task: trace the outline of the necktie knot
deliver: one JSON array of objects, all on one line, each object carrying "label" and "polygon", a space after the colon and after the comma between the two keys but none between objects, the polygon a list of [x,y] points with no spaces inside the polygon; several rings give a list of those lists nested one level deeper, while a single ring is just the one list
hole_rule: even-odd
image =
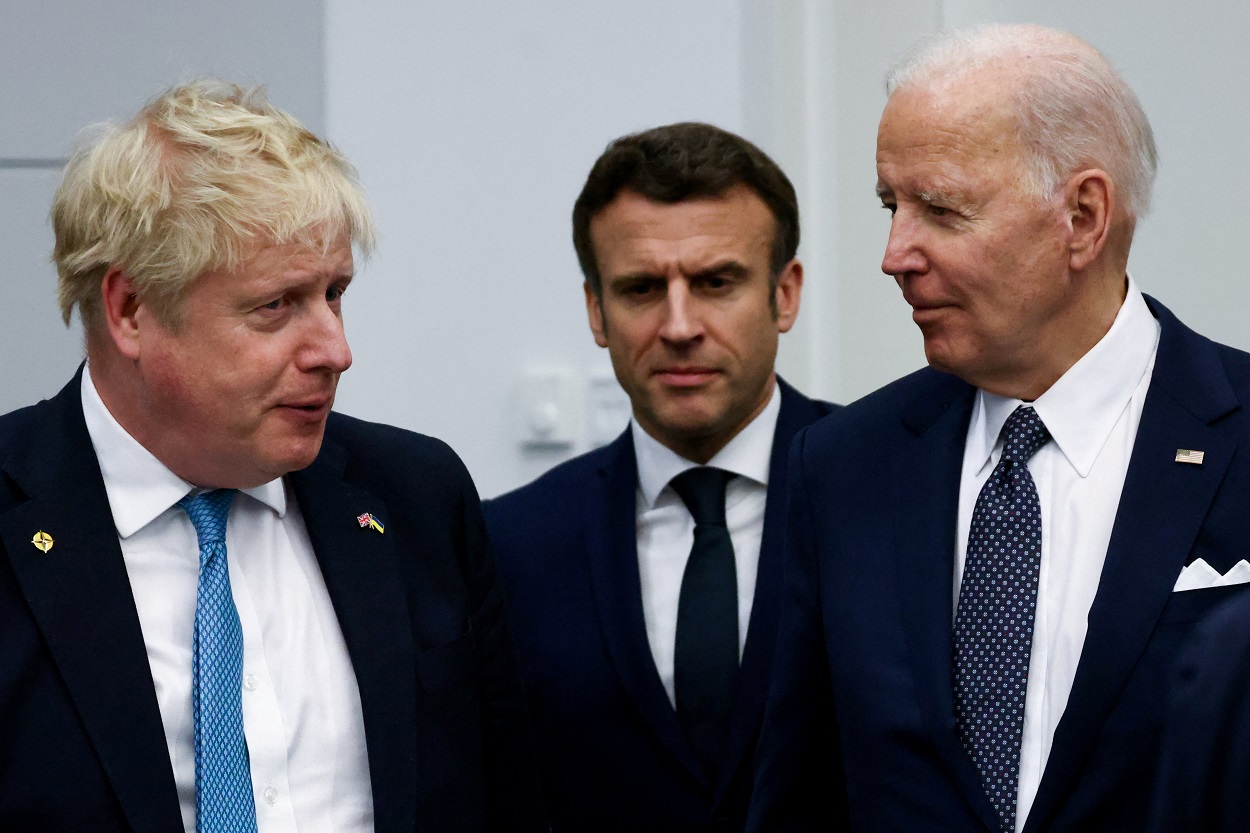
[{"label": "necktie knot", "polygon": [[670,484],[688,508],[697,525],[725,525],[725,499],[727,483],[735,474],[715,467],[700,466],[689,469],[673,478]]},{"label": "necktie knot", "polygon": [[1037,450],[1052,438],[1050,433],[1033,408],[1028,406],[1020,406],[1009,416],[1000,434],[1003,441],[1002,459],[1025,464]]},{"label": "necktie knot", "polygon": [[187,495],[178,501],[178,505],[185,510],[196,532],[201,553],[205,552],[211,544],[225,544],[226,525],[230,507],[237,492],[235,489],[218,489],[194,495]]}]

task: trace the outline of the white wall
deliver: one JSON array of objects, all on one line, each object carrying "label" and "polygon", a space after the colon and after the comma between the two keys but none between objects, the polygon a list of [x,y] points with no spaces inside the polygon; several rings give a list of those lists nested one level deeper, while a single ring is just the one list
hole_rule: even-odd
[{"label": "white wall", "polygon": [[571,244],[570,209],[592,163],[611,138],[671,121],[697,119],[742,129],[741,22],[736,5],[719,0],[634,0],[618,3],[553,0],[516,4],[477,0],[448,3],[414,3],[403,0],[327,0],[327,130],[361,171],[381,228],[381,250],[346,296],[345,316],[356,365],[341,381],[338,405],[344,411],[430,433],[448,441],[464,458],[484,495],[519,485],[586,444],[584,414],[576,413],[577,443],[562,451],[526,451],[520,446],[519,383],[527,369],[563,368],[573,376],[573,408],[580,406],[591,376],[611,373],[606,354],[595,347],[587,329],[580,274]]},{"label": "white wall", "polygon": [[71,330],[62,325],[55,301],[56,273],[49,261],[53,240],[47,216],[62,164],[81,129],[94,122],[131,117],[143,102],[171,84],[201,75],[217,75],[246,83],[267,83],[273,99],[317,130],[323,129],[322,10],[321,0],[214,0],[213,4],[189,0],[111,0],[105,4],[79,0],[0,0],[0,248],[5,266],[0,281],[0,338],[6,359],[0,366],[0,414],[52,395],[68,381],[82,358],[81,335],[76,321]]},{"label": "white wall", "polygon": [[802,205],[807,282],[799,325],[782,342],[780,368],[791,380],[814,395],[847,402],[923,364],[922,341],[894,284],[878,271],[889,222],[873,194],[875,134],[886,68],[911,42],[941,27],[990,20],[1033,20],[1074,30],[1104,49],[1137,89],[1156,126],[1164,159],[1154,215],[1140,227],[1131,267],[1143,287],[1158,294],[1196,328],[1233,344],[1250,345],[1239,322],[1250,308],[1250,285],[1240,279],[1235,246],[1250,195],[1238,139],[1249,134],[1245,105],[1250,53],[1240,47],[1250,29],[1250,8],[1230,0],[1181,7],[1154,0],[1054,1],[1044,6],[1013,0],[899,0],[883,5],[844,0],[688,0],[657,2],[406,3],[395,0],[327,0],[327,129],[361,168],[383,227],[383,249],[348,300],[349,332],[359,365],[344,378],[340,403],[345,410],[442,436],[464,456],[485,495],[511,488],[588,444],[585,413],[574,414],[579,433],[570,449],[524,451],[519,384],[527,368],[563,368],[574,379],[574,407],[581,404],[588,380],[609,367],[586,331],[577,269],[569,239],[568,211],[589,166],[606,141],[625,132],[679,119],[705,119],[742,133],[774,155],[795,181]]},{"label": "white wall", "polygon": [[[800,191],[807,282],[799,325],[782,340],[781,371],[807,392],[846,402],[922,364],[921,340],[893,283],[878,271],[889,222],[873,195],[875,134],[885,68],[907,46],[927,31],[985,20],[1032,20],[1073,30],[1102,48],[1136,88],[1154,124],[1162,156],[1155,211],[1140,227],[1130,266],[1139,282],[1202,333],[1249,348],[1250,281],[1240,257],[1241,224],[1250,213],[1250,167],[1242,150],[1250,129],[1250,6],[1231,0],[1180,5],[1156,0],[894,0],[888,4],[846,0],[535,0],[523,4],[484,0],[275,0],[260,5],[240,0],[118,0],[114,2],[0,0],[0,249],[6,257],[0,320],[7,360],[0,368],[0,412],[51,394],[67,379],[79,359],[78,335],[58,323],[46,215],[58,167],[79,127],[104,117],[124,117],[164,85],[205,71],[269,83],[274,100],[338,143],[360,168],[382,227],[381,250],[348,295],[345,314],[357,364],[342,381],[340,409],[441,436],[462,454],[486,495],[518,485],[590,443],[583,404],[590,381],[610,374],[606,356],[589,339],[568,215],[590,165],[609,140],[623,133],[681,119],[704,119],[744,134],[778,159]],[[569,373],[574,444],[562,450],[523,449],[519,385],[526,371],[548,367]]]},{"label": "white wall", "polygon": [[843,0],[743,0],[755,23],[759,48],[749,50],[746,98],[748,135],[773,136],[778,159],[794,181],[800,197],[804,241],[799,251],[807,273],[802,314],[778,358],[781,371],[808,394],[846,403],[923,364],[922,344],[895,285],[878,270],[889,223],[874,194],[876,125],[884,100],[884,73],[896,55],[941,24],[940,0],[902,0],[873,4]]}]

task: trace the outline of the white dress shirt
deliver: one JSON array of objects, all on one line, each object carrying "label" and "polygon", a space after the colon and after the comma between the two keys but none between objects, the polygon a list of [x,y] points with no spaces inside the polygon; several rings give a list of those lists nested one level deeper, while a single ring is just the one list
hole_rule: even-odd
[{"label": "white dress shirt", "polygon": [[[1108,333],[1032,405],[1054,439],[1039,449],[1027,464],[1039,494],[1042,530],[1041,565],[1026,697],[1015,829],[1023,828],[1043,774],[1056,729],[1067,704],[1087,630],[1087,618],[1097,590],[1153,368],[1160,330],[1131,277],[1124,303]],[[971,522],[977,497],[1001,455],[1000,431],[1009,416],[1023,402],[978,390],[967,434],[960,488],[954,593],[957,605]]]},{"label": "white dress shirt", "polygon": [[[359,693],[347,650],[300,512],[280,479],[238,493],[230,510],[226,534],[230,584],[242,627],[244,648],[243,718],[260,833],[372,833],[373,805]],[[196,816],[191,671],[199,559],[196,533],[185,511],[175,504],[195,488],[174,474],[123,429],[103,404],[85,368],[81,391],[86,426],[98,458],[140,621],[176,783],[186,833],[194,833]]]},{"label": "white dress shirt", "polygon": [[[643,610],[648,638],[655,664],[671,702],[675,704],[674,683],[674,655],[678,605],[681,583],[694,538],[694,518],[669,483],[673,477],[697,465],[674,452],[649,435],[634,419],[631,425],[639,478],[636,506],[636,536]],[[706,464],[739,475],[728,482],[726,493],[726,520],[734,550],[738,592],[739,636],[739,656],[745,643],[754,594],[764,519],[770,461],[781,396],[776,383],[766,408]]]}]

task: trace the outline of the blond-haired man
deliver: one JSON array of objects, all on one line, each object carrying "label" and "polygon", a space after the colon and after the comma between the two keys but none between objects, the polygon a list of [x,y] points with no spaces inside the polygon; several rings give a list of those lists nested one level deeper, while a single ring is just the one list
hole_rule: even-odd
[{"label": "blond-haired man", "polygon": [[429,438],[331,413],[337,381],[350,364],[341,307],[354,272],[353,250],[370,251],[374,228],[353,169],[339,153],[255,92],[211,81],[173,88],[73,155],[52,207],[61,305],[67,323],[77,308],[85,329],[86,363],[58,397],[0,418],[0,824],[25,831],[460,831],[541,829],[523,757],[523,709],[473,485],[453,452]]}]

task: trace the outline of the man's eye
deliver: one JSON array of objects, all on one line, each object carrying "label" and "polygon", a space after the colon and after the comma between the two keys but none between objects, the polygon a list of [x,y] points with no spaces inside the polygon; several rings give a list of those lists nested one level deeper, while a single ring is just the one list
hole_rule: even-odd
[{"label": "man's eye", "polygon": [[624,293],[633,296],[644,296],[654,291],[657,286],[655,282],[647,281],[636,281],[628,284],[624,287]]},{"label": "man's eye", "polygon": [[897,207],[896,203],[885,203],[883,202],[881,207],[889,211],[892,216],[896,213]]},{"label": "man's eye", "polygon": [[277,298],[261,306],[261,308],[267,310],[276,311],[281,309],[285,302],[285,298]]},{"label": "man's eye", "polygon": [[930,205],[927,207],[930,214],[934,216],[943,216],[948,213],[948,209],[942,206],[936,205]]},{"label": "man's eye", "polygon": [[325,295],[327,302],[333,303],[341,299],[346,289],[342,287],[329,287],[327,290]]}]

